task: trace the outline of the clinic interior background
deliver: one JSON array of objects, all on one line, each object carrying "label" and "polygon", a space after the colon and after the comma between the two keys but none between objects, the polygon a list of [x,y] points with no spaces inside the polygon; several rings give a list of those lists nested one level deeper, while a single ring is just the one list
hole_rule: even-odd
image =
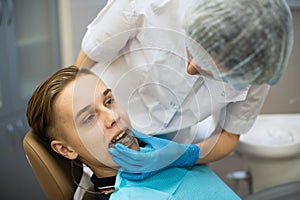
[{"label": "clinic interior background", "polygon": [[[1,178],[0,189],[0,199],[46,199],[26,159],[22,146],[22,140],[28,129],[25,115],[26,103],[32,92],[39,83],[60,67],[72,65],[76,58],[80,48],[81,40],[86,30],[86,27],[106,3],[106,0],[28,0],[24,1],[16,0],[0,0],[1,5],[9,7],[3,7],[5,12],[1,13],[2,21],[0,25],[0,73],[0,156],[1,160],[0,173]],[[294,45],[291,57],[286,72],[278,84],[272,88],[262,109],[262,113],[300,113],[300,22],[300,6],[292,7],[292,12],[294,20]]]}]

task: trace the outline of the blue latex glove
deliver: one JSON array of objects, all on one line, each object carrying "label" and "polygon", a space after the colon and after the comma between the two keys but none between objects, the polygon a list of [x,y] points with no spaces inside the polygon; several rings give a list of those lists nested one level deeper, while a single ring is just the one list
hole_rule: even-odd
[{"label": "blue latex glove", "polygon": [[132,180],[141,180],[151,176],[157,173],[161,170],[165,168],[174,167],[188,167],[193,166],[200,157],[200,148],[196,145],[192,144],[188,145],[184,144],[180,144],[169,140],[156,137],[150,136],[145,135],[135,130],[132,130],[135,136],[141,141],[145,143],[150,147],[148,151],[137,151],[130,149],[124,145],[120,144],[115,145],[115,148],[110,148],[109,151],[113,156],[113,160],[123,168],[123,172],[121,174],[122,177]]}]

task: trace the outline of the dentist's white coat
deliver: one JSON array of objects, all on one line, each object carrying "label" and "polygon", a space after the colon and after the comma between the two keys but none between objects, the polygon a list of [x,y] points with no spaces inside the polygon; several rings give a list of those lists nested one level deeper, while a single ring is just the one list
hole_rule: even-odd
[{"label": "dentist's white coat", "polygon": [[[238,91],[228,84],[220,81],[213,80],[207,77],[187,74],[186,70],[187,62],[186,55],[185,36],[181,23],[188,0],[110,0],[89,26],[82,43],[82,50],[92,59],[98,62],[93,69],[113,91],[116,98],[123,106],[127,110],[134,128],[144,133],[153,134],[160,134],[174,132],[180,130],[183,134],[173,134],[175,141],[188,142],[194,141],[206,135],[214,125],[209,121],[204,124],[209,129],[197,128],[196,124],[210,116],[215,115],[224,129],[229,132],[237,134],[246,133],[251,127],[260,111],[269,89],[268,85],[252,86],[245,90]],[[202,136],[197,136],[197,132],[201,132]]]}]

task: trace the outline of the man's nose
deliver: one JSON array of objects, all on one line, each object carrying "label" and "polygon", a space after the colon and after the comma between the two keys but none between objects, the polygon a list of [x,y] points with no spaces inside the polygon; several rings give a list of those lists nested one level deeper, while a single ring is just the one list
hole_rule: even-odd
[{"label": "man's nose", "polygon": [[115,126],[119,120],[119,115],[115,112],[111,110],[109,110],[106,112],[105,123],[106,128],[111,128]]}]

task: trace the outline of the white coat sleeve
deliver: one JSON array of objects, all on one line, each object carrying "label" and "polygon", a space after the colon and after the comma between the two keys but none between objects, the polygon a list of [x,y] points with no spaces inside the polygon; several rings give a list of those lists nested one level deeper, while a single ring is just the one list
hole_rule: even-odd
[{"label": "white coat sleeve", "polygon": [[244,101],[240,101],[231,103],[221,110],[220,121],[221,126],[227,131],[231,133],[238,134],[242,134],[248,132],[253,125],[257,117],[261,110],[270,88],[270,85],[254,85],[256,86],[251,86],[248,92],[247,97]]},{"label": "white coat sleeve", "polygon": [[83,39],[81,49],[86,53],[88,57],[98,62],[100,61],[105,62],[111,61],[118,55],[120,51],[126,44],[131,37],[133,37],[136,31],[136,27],[137,15],[136,16],[134,1],[126,0],[110,0],[107,4],[101,11],[88,27],[88,29]]}]

